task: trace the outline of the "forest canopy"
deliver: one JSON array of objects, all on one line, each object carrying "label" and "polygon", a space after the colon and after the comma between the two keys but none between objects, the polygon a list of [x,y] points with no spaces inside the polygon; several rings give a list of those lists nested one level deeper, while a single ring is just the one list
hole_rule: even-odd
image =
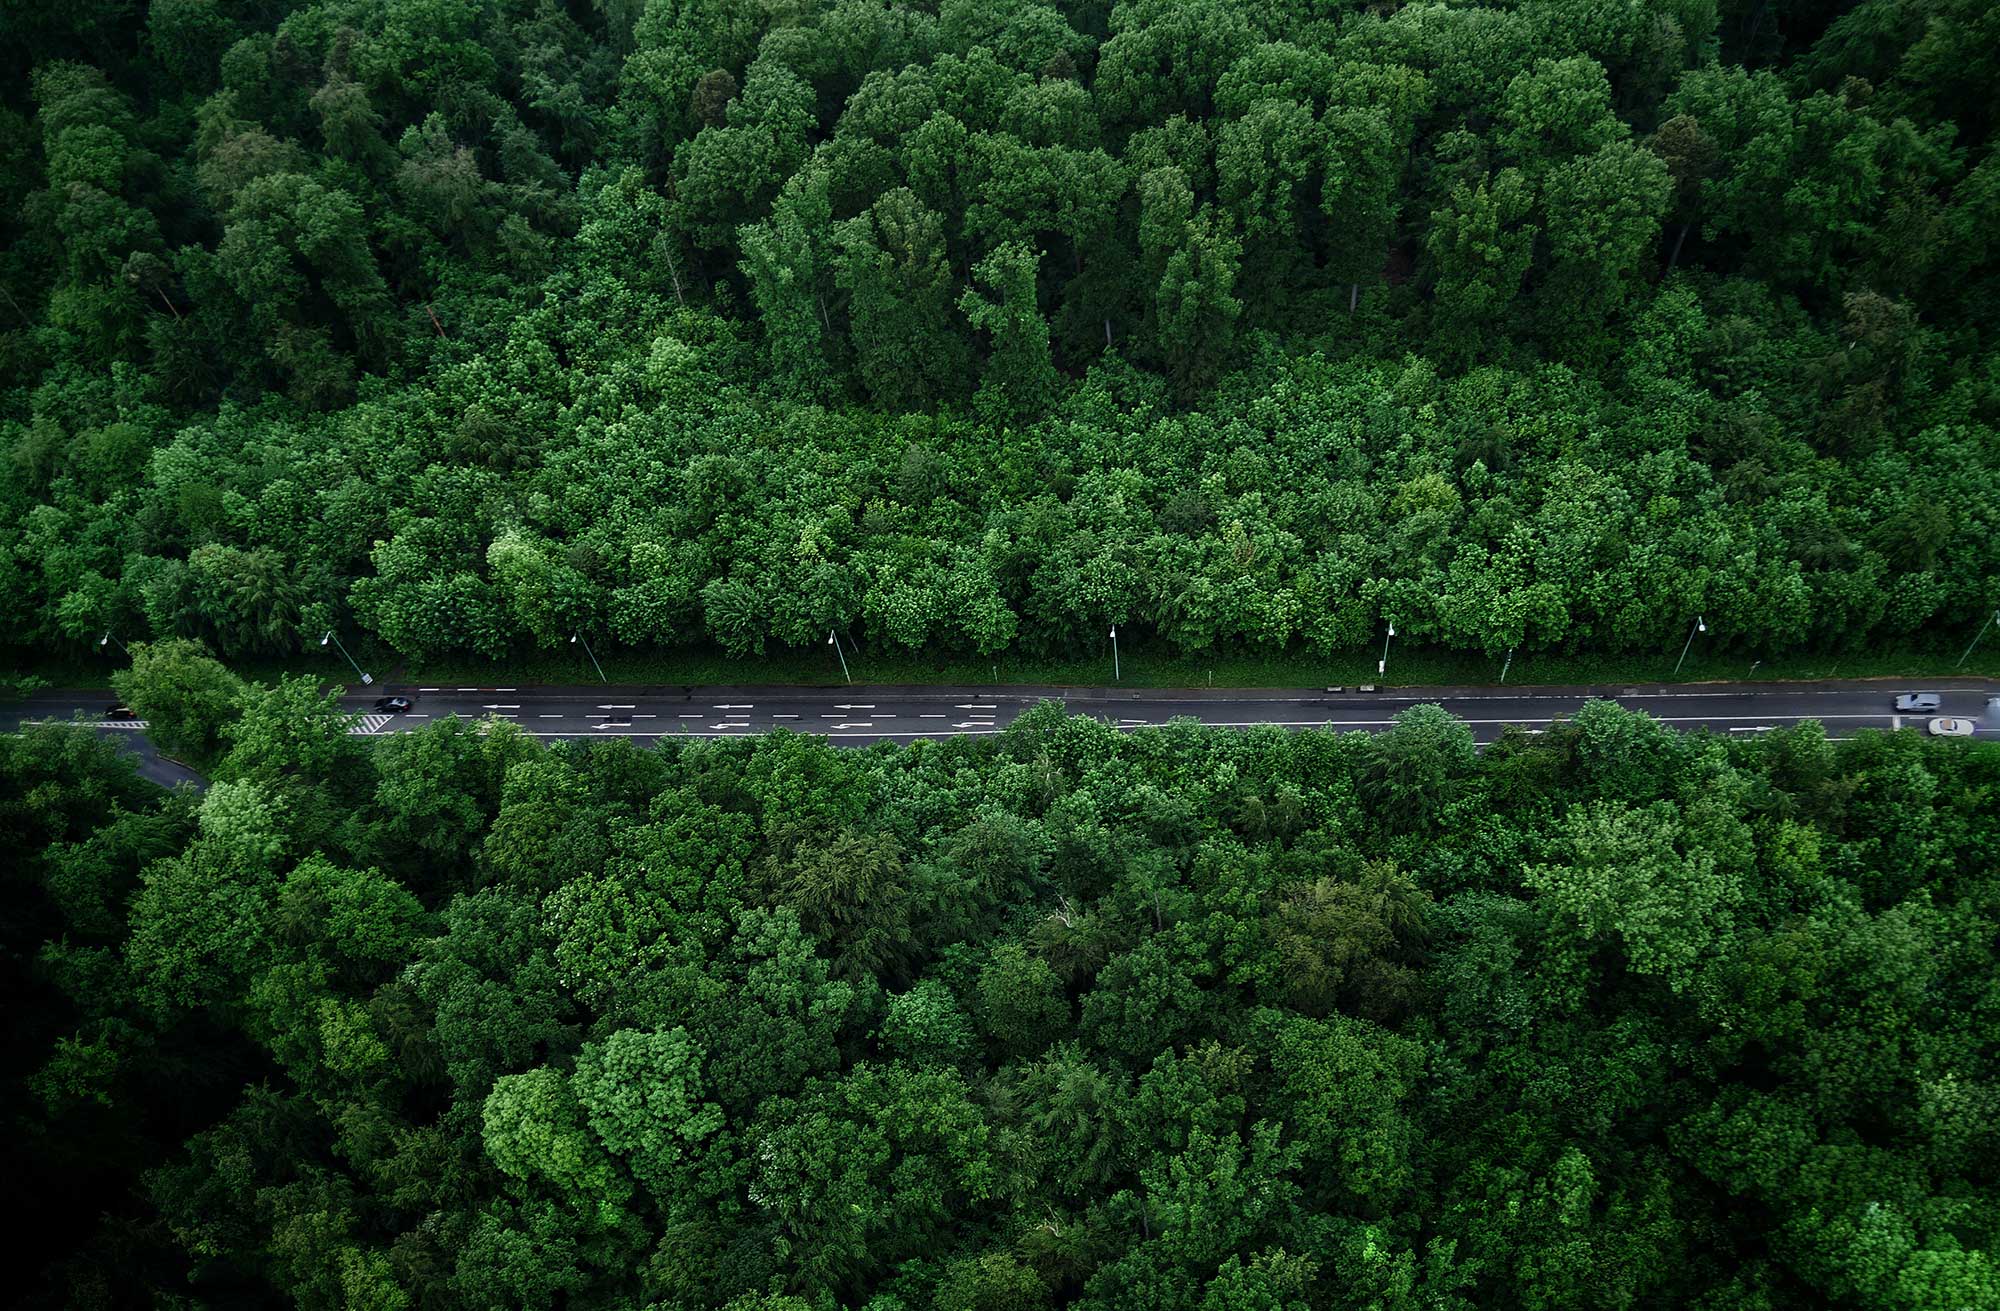
[{"label": "forest canopy", "polygon": [[0,840],[28,857],[6,865],[5,959],[36,966],[9,1002],[5,1106],[16,1195],[37,1199],[13,1285],[27,1305],[963,1311],[1485,1311],[1649,1307],[1930,1311],[2000,1305],[2000,1007],[1991,954],[2000,926],[2000,747],[1902,734],[1683,735],[1608,703],[1475,752],[1466,726],[1420,706],[1379,735],[1169,727],[1133,734],[1044,705],[995,736],[843,750],[817,737],[542,744],[511,726],[447,720],[372,742],[304,678],[237,689],[209,791],[157,792],[110,742],[67,724],[0,738]]},{"label": "forest canopy", "polygon": [[1656,651],[1699,612],[1721,648],[1764,654],[1959,640],[2000,602],[2000,369],[1995,344],[2000,32],[1985,0],[1529,0],[1507,4],[750,0],[81,0],[15,0],[0,25],[0,621],[23,651],[81,650],[101,636],[198,638],[229,657],[285,654],[335,627],[412,658],[520,656],[587,632],[604,648],[778,651],[838,631],[884,649],[964,654],[1073,652],[1111,623],[1176,650],[1327,651],[1359,647],[1387,620],[1414,641],[1457,650]]}]

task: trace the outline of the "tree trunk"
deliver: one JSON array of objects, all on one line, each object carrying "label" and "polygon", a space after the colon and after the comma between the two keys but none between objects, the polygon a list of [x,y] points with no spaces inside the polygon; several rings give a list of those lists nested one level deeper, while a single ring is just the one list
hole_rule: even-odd
[{"label": "tree trunk", "polygon": [[1683,223],[1672,249],[1666,272],[1671,273],[1674,269],[1691,226],[1691,221]]}]

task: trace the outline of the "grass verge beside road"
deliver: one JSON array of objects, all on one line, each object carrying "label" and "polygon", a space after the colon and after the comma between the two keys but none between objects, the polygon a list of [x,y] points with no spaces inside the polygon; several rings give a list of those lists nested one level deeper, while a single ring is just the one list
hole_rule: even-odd
[{"label": "grass verge beside road", "polygon": [[[1501,681],[1503,660],[1391,645],[1387,675],[1375,673],[1380,647],[1319,658],[1297,654],[1216,653],[1188,656],[1163,648],[1124,646],[1117,685],[1137,688],[1381,686],[1392,687],[1493,685]],[[1676,651],[1657,657],[1519,652],[1504,673],[1509,685],[1590,685],[1882,677],[1913,680],[1968,676],[2000,677],[2000,638],[1989,637],[1995,649],[1975,651],[1962,668],[1953,669],[1962,647],[1949,651],[1787,656],[1758,661],[1748,657],[1690,654],[1677,679],[1673,674]],[[598,652],[606,680],[621,684],[838,686],[843,679],[832,649],[823,645],[810,651],[746,657],[699,651]],[[1108,643],[1100,657],[929,659],[894,650],[848,650],[847,666],[856,684],[1062,685],[1095,687],[1114,683]],[[579,647],[552,653],[528,653],[504,663],[457,659],[418,663],[356,648],[355,655],[380,685],[591,684],[598,675]],[[105,687],[116,664],[98,657],[26,661],[17,650],[5,666],[12,679],[39,678],[44,686]],[[290,659],[230,660],[230,668],[246,679],[269,683],[281,676],[308,673],[362,690],[350,667],[315,650]]]}]

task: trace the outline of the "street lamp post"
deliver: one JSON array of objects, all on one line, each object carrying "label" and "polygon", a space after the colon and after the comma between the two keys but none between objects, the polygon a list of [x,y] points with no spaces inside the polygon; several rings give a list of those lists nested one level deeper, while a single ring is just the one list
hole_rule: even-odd
[{"label": "street lamp post", "polygon": [[1705,618],[1698,615],[1696,624],[1691,630],[1680,657],[1674,669],[1674,676],[1678,676],[1696,634],[1706,632]]},{"label": "street lamp post", "polygon": [[2000,611],[1996,611],[1981,628],[1971,641],[1954,668],[1962,667],[1989,628],[2000,622]]},{"label": "street lamp post", "polygon": [[853,682],[844,656],[844,652],[838,642],[835,631],[830,628],[829,632],[828,643],[834,647],[840,662],[844,679],[849,685]]},{"label": "street lamp post", "polygon": [[328,630],[323,636],[319,644],[324,649],[330,640],[354,669],[364,686],[372,684],[372,676],[363,670],[339,641],[333,630]]},{"label": "street lamp post", "polygon": [[1387,626],[1382,656],[1378,663],[1378,677],[1386,675],[1386,662],[1391,640],[1395,635],[1395,629],[1392,621]]},{"label": "street lamp post", "polygon": [[101,650],[107,643],[116,644],[122,652],[129,656],[129,650],[120,640],[115,638],[108,629],[100,639],[98,645]]},{"label": "street lamp post", "polygon": [[587,641],[581,638],[580,632],[575,632],[571,637],[570,644],[574,645],[580,643],[588,656],[602,683],[608,684],[608,680]]},{"label": "street lamp post", "polygon": [[1114,681],[1122,681],[1122,671],[1120,665],[1117,637],[1117,629],[1114,624],[1109,631],[1110,639],[1114,657]]}]

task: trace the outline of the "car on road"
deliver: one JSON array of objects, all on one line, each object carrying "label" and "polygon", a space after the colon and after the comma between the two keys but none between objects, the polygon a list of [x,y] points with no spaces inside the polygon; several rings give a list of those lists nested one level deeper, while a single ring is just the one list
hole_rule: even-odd
[{"label": "car on road", "polygon": [[1974,732],[1974,724],[1969,720],[1953,718],[1937,718],[1930,721],[1928,727],[1929,734],[1937,736],[1971,736]]},{"label": "car on road", "polygon": [[140,717],[131,708],[122,704],[116,704],[106,708],[101,717],[106,721],[135,721]]},{"label": "car on road", "polygon": [[1940,708],[1942,698],[1936,693],[1921,692],[1902,694],[1895,698],[1894,707],[1897,712],[1908,713],[1927,713],[1934,712]]},{"label": "car on road", "polygon": [[374,706],[377,712],[396,714],[406,713],[412,709],[414,703],[410,698],[402,696],[385,696],[376,699]]}]

